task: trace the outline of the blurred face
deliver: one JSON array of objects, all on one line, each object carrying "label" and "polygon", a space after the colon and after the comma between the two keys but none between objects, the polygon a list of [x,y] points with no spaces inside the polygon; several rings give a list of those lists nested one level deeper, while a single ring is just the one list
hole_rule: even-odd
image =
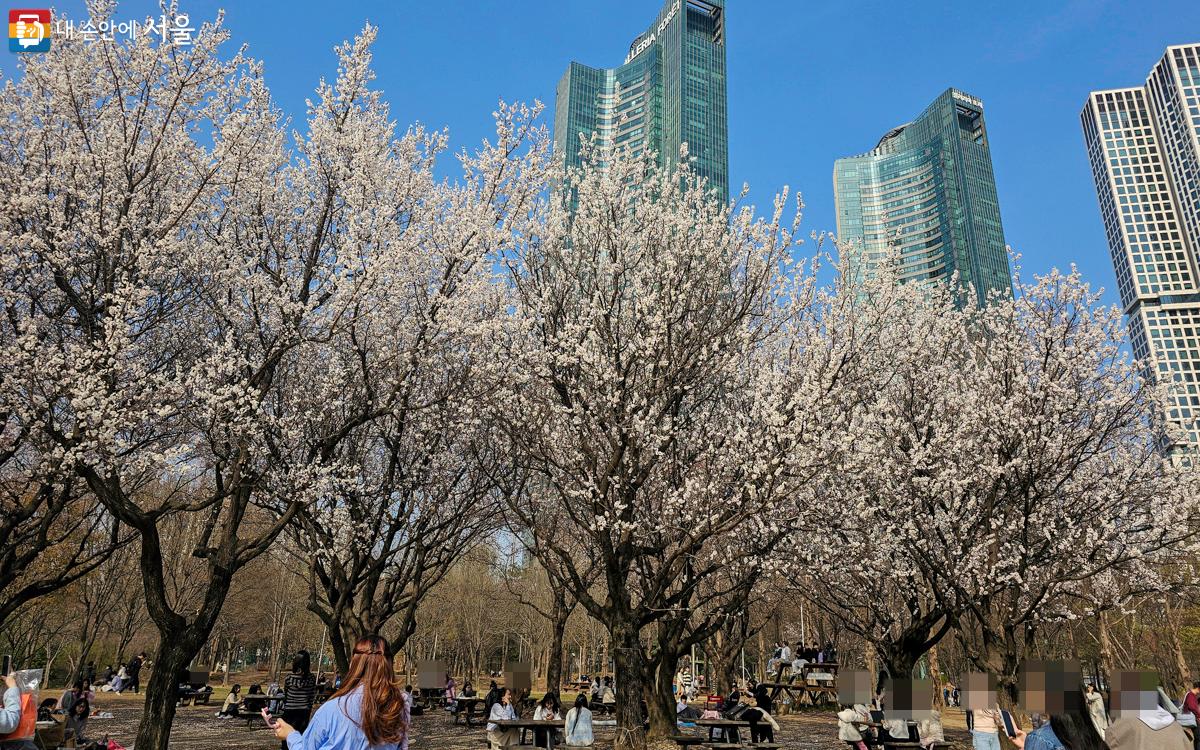
[{"label": "blurred face", "polygon": [[508,689],[504,689],[502,696],[502,703],[507,705],[507,704],[511,703],[512,697],[512,691]]}]

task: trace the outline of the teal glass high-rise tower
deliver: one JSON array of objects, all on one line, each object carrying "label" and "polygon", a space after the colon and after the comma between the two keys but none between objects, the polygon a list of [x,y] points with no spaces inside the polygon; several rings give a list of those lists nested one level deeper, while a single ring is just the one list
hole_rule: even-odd
[{"label": "teal glass high-rise tower", "polygon": [[956,275],[962,289],[972,285],[981,304],[993,290],[1011,295],[1012,283],[981,100],[950,88],[935,99],[914,121],[888,131],[871,152],[835,161],[834,184],[839,242],[849,253],[853,272],[868,276],[889,253],[898,253],[900,280],[927,283],[948,283]]},{"label": "teal glass high-rise tower", "polygon": [[622,65],[612,68],[595,68],[572,61],[557,85],[554,137],[556,151],[569,167],[580,165],[580,138],[595,135],[609,145],[627,148],[633,155],[652,150],[664,168],[677,164],[681,145],[686,143],[694,171],[707,179],[712,190],[723,198],[729,195],[724,0],[669,0],[648,28],[633,40]]}]

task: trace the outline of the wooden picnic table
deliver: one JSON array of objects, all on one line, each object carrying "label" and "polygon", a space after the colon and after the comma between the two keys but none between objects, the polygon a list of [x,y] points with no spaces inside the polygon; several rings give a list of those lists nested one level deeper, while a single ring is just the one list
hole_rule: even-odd
[{"label": "wooden picnic table", "polygon": [[248,694],[243,696],[241,710],[247,720],[247,726],[251,726],[256,718],[261,720],[261,711],[266,708],[274,698],[265,694]]},{"label": "wooden picnic table", "polygon": [[741,744],[738,729],[743,728],[750,728],[750,721],[724,719],[698,719],[692,722],[698,726],[708,728],[710,740],[718,739],[717,734],[724,743],[733,744]]},{"label": "wooden picnic table", "polygon": [[453,718],[455,725],[459,723],[460,718],[464,718],[468,727],[476,727],[476,720],[482,720],[486,721],[486,717],[481,709],[477,714],[475,707],[485,705],[485,698],[478,696],[460,696],[455,699],[456,703],[453,714]]},{"label": "wooden picnic table", "polygon": [[545,750],[553,750],[555,737],[555,730],[565,728],[565,720],[548,720],[519,719],[515,720],[500,720],[491,722],[504,729],[515,728],[522,730],[520,744],[525,744],[524,739],[526,730],[546,729],[547,744]]}]

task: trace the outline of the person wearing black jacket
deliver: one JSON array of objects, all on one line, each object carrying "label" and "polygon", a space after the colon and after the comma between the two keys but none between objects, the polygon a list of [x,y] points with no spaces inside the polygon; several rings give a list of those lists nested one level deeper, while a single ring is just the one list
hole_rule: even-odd
[{"label": "person wearing black jacket", "polygon": [[140,691],[140,672],[146,659],[146,653],[142,652],[128,663],[127,668],[128,680],[124,689],[132,688],[133,692],[137,695]]}]

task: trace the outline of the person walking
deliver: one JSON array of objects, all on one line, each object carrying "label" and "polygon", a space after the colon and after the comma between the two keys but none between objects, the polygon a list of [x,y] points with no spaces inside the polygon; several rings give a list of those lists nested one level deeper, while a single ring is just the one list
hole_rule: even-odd
[{"label": "person walking", "polygon": [[[311,659],[308,651],[302,649],[297,652],[293,660],[291,673],[284,680],[281,718],[302,735],[308,727],[315,699],[316,681],[311,669]],[[281,743],[281,750],[287,750],[287,743],[285,739]]]},{"label": "person walking", "polygon": [[272,725],[276,738],[287,743],[288,750],[407,750],[410,708],[405,691],[394,679],[394,659],[387,641],[380,636],[372,634],[360,638],[354,646],[349,668],[338,691],[315,712],[306,730],[302,733],[281,717]]}]

